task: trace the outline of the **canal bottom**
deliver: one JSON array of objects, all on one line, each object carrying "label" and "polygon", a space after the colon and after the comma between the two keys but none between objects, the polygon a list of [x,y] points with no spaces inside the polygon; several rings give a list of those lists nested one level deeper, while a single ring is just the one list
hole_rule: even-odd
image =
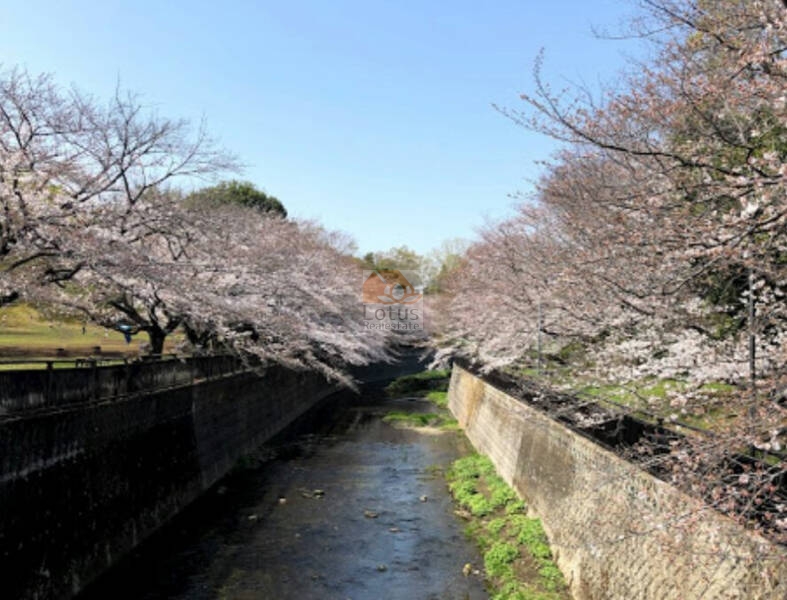
[{"label": "canal bottom", "polygon": [[398,428],[382,420],[391,411],[430,412],[434,409],[427,401],[411,399],[387,399],[379,388],[370,388],[361,395],[337,394],[249,458],[242,460],[237,469],[87,589],[78,600],[133,599],[191,599],[264,600],[268,599],[375,600],[474,600],[488,597],[481,579],[471,573],[482,564],[477,550],[463,534],[463,521],[457,517],[444,478],[445,467],[471,448],[461,434],[429,429]]}]

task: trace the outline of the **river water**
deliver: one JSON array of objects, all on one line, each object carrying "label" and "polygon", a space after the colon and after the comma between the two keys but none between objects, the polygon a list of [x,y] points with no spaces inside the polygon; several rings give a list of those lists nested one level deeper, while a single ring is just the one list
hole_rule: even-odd
[{"label": "river water", "polygon": [[385,423],[381,418],[390,411],[433,411],[431,406],[423,400],[387,400],[380,391],[371,390],[358,397],[339,395],[252,458],[85,591],[79,600],[148,599],[307,600],[474,600],[488,597],[479,575],[463,575],[465,564],[480,568],[481,556],[463,533],[464,522],[455,515],[443,474],[450,462],[469,449],[462,435],[423,429],[401,429]]}]

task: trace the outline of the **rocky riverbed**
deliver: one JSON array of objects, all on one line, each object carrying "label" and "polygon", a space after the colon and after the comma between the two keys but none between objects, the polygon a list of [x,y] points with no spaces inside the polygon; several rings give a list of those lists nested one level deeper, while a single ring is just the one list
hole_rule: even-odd
[{"label": "rocky riverbed", "polygon": [[464,522],[457,516],[444,479],[444,468],[468,449],[462,435],[444,433],[438,428],[413,428],[382,421],[391,411],[428,412],[433,408],[427,401],[414,399],[386,399],[382,392],[368,391],[361,398],[340,397],[300,424],[300,433],[290,433],[243,462],[237,471],[83,593],[81,600],[105,598],[231,599],[474,600],[488,597],[478,570],[482,561],[475,546],[463,534]]}]

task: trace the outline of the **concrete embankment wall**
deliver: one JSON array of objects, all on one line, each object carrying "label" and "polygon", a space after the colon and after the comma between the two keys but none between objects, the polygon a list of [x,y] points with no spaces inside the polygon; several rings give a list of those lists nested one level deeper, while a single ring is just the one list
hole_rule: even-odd
[{"label": "concrete embankment wall", "polygon": [[[235,361],[219,358],[161,364],[90,368],[2,375],[0,394],[0,568],[0,598],[69,598],[233,468],[238,458],[254,450],[337,389],[320,375],[271,368],[262,376],[249,372]],[[369,381],[384,377],[391,367],[377,365],[356,374]],[[418,367],[414,360],[403,369]]]},{"label": "concrete embankment wall", "polygon": [[560,567],[565,574],[575,598],[600,600],[787,599],[787,554],[784,549],[740,527],[736,523],[626,461],[591,440],[553,420],[548,415],[497,388],[467,370],[454,365],[449,392],[449,406],[476,449],[491,458],[502,477],[514,487],[544,524]]}]

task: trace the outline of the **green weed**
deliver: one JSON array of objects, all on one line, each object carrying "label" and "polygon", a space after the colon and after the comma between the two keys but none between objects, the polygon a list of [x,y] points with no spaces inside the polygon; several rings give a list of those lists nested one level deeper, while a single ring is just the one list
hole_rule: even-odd
[{"label": "green weed", "polygon": [[386,392],[390,397],[413,396],[424,396],[433,391],[447,392],[450,375],[450,370],[432,370],[404,376],[397,378],[386,387]]},{"label": "green weed", "polygon": [[441,422],[442,417],[434,413],[429,413],[407,412],[395,411],[389,413],[383,417],[383,421],[389,423],[397,423],[410,426],[421,427],[437,424]]},{"label": "green weed", "polygon": [[503,578],[513,576],[513,571],[511,564],[516,559],[519,554],[518,550],[513,544],[506,542],[495,542],[492,546],[484,555],[484,564],[487,574],[493,577],[499,577]]},{"label": "green weed", "polygon": [[[567,597],[566,584],[560,571],[553,561],[547,538],[539,520],[525,515],[525,504],[496,472],[490,460],[479,454],[473,454],[456,460],[446,474],[451,492],[456,502],[474,516],[464,532],[475,541],[483,553],[485,570],[496,600],[561,600]],[[520,582],[515,566],[521,561],[523,566],[519,570],[525,569],[530,580]]]},{"label": "green weed", "polygon": [[432,390],[426,393],[425,397],[436,405],[441,408],[447,408],[448,404],[447,395],[447,391]]}]

